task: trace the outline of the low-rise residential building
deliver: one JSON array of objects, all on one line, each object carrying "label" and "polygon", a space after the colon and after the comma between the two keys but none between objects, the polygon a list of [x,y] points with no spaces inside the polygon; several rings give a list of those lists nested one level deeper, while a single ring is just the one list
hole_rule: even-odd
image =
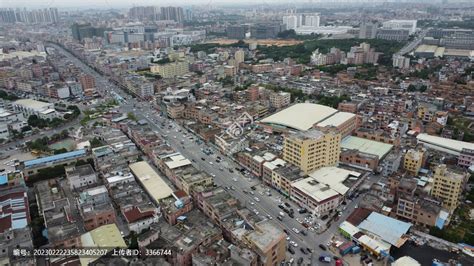
[{"label": "low-rise residential building", "polygon": [[138,207],[134,206],[127,209],[122,209],[122,213],[125,218],[129,231],[133,231],[137,233],[141,233],[144,230],[149,228],[151,224],[158,222],[158,214],[156,209],[151,209],[143,210]]},{"label": "low-rise residential building", "polygon": [[104,185],[92,188],[85,190],[79,194],[78,205],[84,224],[85,229],[89,231],[99,227],[103,225],[115,223],[116,219],[115,211],[111,203],[109,196],[108,191]]},{"label": "low-rise residential building", "polygon": [[309,174],[309,177],[302,179],[291,184],[290,198],[300,206],[303,206],[319,217],[332,211],[337,208],[342,200],[346,195],[350,194],[359,186],[363,179],[361,174],[357,172],[335,167],[324,167]]},{"label": "low-rise residential building", "polygon": [[190,212],[193,208],[193,203],[191,197],[187,195],[184,191],[180,190],[173,192],[172,196],[165,199],[161,200],[160,205],[161,213],[164,219],[171,225],[175,225],[180,218],[179,217],[185,216],[186,213]]},{"label": "low-rise residential building", "polygon": [[67,179],[68,179],[70,186],[72,190],[76,189],[80,189],[84,187],[91,186],[97,184],[97,175],[90,164],[84,164],[86,165],[66,167],[68,168],[65,169]]}]

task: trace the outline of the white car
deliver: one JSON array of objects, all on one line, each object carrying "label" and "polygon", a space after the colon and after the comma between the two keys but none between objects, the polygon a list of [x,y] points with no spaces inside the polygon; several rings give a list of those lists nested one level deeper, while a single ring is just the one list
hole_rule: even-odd
[{"label": "white car", "polygon": [[296,242],[292,241],[290,241],[290,244],[295,247],[298,247],[298,244]]},{"label": "white car", "polygon": [[253,212],[257,215],[260,213],[255,209],[253,209]]},{"label": "white car", "polygon": [[210,165],[213,165],[213,162],[209,162]]},{"label": "white car", "polygon": [[288,241],[290,241],[290,237],[289,236],[285,239]]},{"label": "white car", "polygon": [[254,197],[255,201],[259,202],[260,201],[258,197]]},{"label": "white car", "polygon": [[232,181],[237,182],[237,179],[235,178],[232,179],[234,180]]},{"label": "white car", "polygon": [[297,234],[299,234],[300,233],[298,229],[294,228],[291,229]]}]

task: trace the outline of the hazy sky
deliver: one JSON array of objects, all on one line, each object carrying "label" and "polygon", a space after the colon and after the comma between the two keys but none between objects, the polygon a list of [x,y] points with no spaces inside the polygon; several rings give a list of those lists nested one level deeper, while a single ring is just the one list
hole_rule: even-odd
[{"label": "hazy sky", "polygon": [[[166,6],[191,5],[195,4],[197,5],[222,4],[253,3],[257,2],[250,0],[0,0],[0,7],[24,7],[28,8],[47,7],[80,7],[84,8],[91,7],[89,8],[100,7],[130,7],[134,5],[147,5]],[[294,3],[294,0],[258,0],[258,2],[263,4],[268,3]],[[309,3],[309,0],[302,0]]]}]

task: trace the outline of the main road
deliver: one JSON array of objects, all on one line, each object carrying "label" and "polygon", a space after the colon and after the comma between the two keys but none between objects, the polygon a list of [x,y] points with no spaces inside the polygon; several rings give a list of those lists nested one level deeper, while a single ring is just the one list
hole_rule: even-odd
[{"label": "main road", "polygon": [[[215,183],[227,189],[228,193],[240,200],[247,208],[265,219],[271,219],[287,232],[289,239],[298,245],[293,248],[295,255],[289,254],[286,259],[294,258],[295,262],[300,257],[304,258],[304,264],[319,265],[318,256],[329,253],[320,249],[318,244],[326,244],[337,230],[337,223],[333,223],[330,227],[321,234],[305,229],[296,219],[285,216],[282,221],[275,219],[281,211],[278,206],[279,203],[288,202],[294,209],[298,208],[292,203],[284,199],[275,190],[271,190],[271,197],[264,193],[262,189],[258,189],[250,194],[243,191],[251,192],[251,187],[261,182],[254,178],[246,177],[237,171],[230,172],[229,169],[233,169],[237,166],[231,159],[221,155],[222,160],[218,163],[216,160],[218,152],[214,150],[214,154],[209,156],[200,151],[204,148],[214,149],[206,144],[198,144],[193,140],[188,139],[191,134],[184,135],[186,131],[174,121],[159,115],[155,109],[148,102],[140,102],[128,96],[105,77],[98,73],[69,52],[57,45],[49,43],[46,45],[54,48],[68,58],[85,72],[94,76],[99,85],[98,90],[105,98],[112,98],[111,92],[114,92],[127,99],[126,103],[121,104],[120,109],[123,113],[134,112],[137,118],[147,120],[151,128],[160,134],[167,142],[184,156],[192,161],[197,168],[213,176]],[[341,220],[345,219],[350,211],[358,203],[357,200],[347,203],[347,212],[343,212]],[[299,248],[308,248],[312,250],[312,254],[303,254]],[[307,231],[306,235],[294,232],[293,227],[300,231]],[[295,218],[303,216],[295,212]],[[167,127],[161,127],[162,122]],[[172,128],[168,129],[169,124]]]}]

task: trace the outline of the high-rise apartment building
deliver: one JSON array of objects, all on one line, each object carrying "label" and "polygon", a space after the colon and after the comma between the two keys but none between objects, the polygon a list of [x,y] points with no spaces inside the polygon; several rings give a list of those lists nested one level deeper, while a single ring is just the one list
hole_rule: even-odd
[{"label": "high-rise apartment building", "polygon": [[451,211],[452,212],[456,209],[460,202],[461,195],[464,189],[468,176],[466,173],[460,173],[448,170],[446,165],[442,164],[435,168],[434,179],[434,184],[431,193],[434,197],[440,198],[443,202],[443,207]]},{"label": "high-rise apartment building", "polygon": [[161,19],[160,18],[160,13],[158,7],[152,6],[136,6],[138,7],[133,7],[129,9],[128,16],[130,19],[145,20],[152,20],[152,21]]},{"label": "high-rise apartment building", "polygon": [[377,24],[373,23],[364,23],[360,25],[359,32],[359,38],[362,39],[373,39],[376,37],[377,31]]},{"label": "high-rise apartment building", "polygon": [[283,152],[283,159],[297,166],[306,173],[309,173],[322,167],[337,165],[341,151],[340,147],[341,143],[341,134],[334,129],[327,126],[326,128],[312,129],[308,131],[291,134],[285,137]]},{"label": "high-rise apartment building", "polygon": [[284,25],[286,30],[294,29],[292,30],[294,30],[303,26],[312,27],[319,27],[320,25],[320,18],[319,14],[315,13],[291,13],[282,17],[282,22]]},{"label": "high-rise apartment building", "polygon": [[168,6],[170,7],[161,7],[161,19],[164,20],[172,20],[177,22],[180,23],[184,21],[184,13],[182,8],[180,7],[174,7]]},{"label": "high-rise apartment building", "polygon": [[9,23],[21,22],[26,24],[49,23],[57,23],[59,20],[58,8],[49,8],[32,10],[22,9],[16,8],[18,9],[8,9],[4,8],[0,10],[0,22]]}]

